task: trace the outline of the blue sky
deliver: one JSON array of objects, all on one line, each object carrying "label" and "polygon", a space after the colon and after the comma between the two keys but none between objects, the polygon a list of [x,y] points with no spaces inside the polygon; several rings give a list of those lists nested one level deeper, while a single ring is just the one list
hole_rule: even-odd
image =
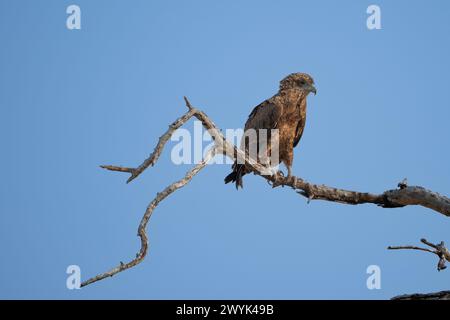
[{"label": "blue sky", "polygon": [[[0,279],[0,298],[46,298],[245,299],[299,299],[322,298],[385,299],[401,293],[449,290],[450,271],[436,272],[436,257],[421,252],[393,252],[386,250],[387,245],[417,244],[422,236],[433,242],[449,241],[447,218],[421,207],[382,209],[372,205],[352,206],[316,201],[309,204],[290,189],[271,189],[266,182],[255,176],[246,177],[243,192],[222,183],[230,168],[225,165],[209,166],[185,188],[172,195],[156,209],[149,225],[150,251],[144,262],[135,268],[81,290],[66,289],[67,265],[80,265],[83,280],[133,257],[139,248],[136,230],[144,209],[157,192],[183,175],[190,165],[173,165],[168,147],[156,166],[129,185],[125,184],[126,175],[100,170],[98,164],[137,165],[149,154],[169,123],[185,111],[182,96],[186,95],[222,128],[241,128],[253,107],[276,92],[279,80],[289,73],[301,71],[313,75],[319,93],[309,98],[308,121],[300,146],[296,149],[293,172],[312,182],[362,191],[380,192],[393,187],[405,177],[415,184],[449,195],[450,185],[449,150],[448,146],[450,109],[448,94],[450,66],[449,23],[450,5],[449,1],[220,1],[0,1],[0,128],[2,180],[0,187],[0,248],[2,253]],[[372,3],[381,6],[382,31],[366,29],[366,8]],[[66,29],[66,9],[71,3],[81,6],[82,30]],[[366,289],[366,268],[373,263],[381,267],[381,290]],[[192,121],[185,128],[193,129]]]}]

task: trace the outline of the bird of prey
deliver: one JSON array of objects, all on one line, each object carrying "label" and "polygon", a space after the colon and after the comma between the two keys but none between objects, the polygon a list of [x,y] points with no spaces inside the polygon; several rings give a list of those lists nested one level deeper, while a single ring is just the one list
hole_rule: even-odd
[{"label": "bird of prey", "polygon": [[[270,153],[271,140],[270,129],[278,129],[278,161],[284,163],[288,171],[288,177],[292,176],[291,168],[293,161],[293,150],[298,144],[302,136],[304,130],[306,119],[306,102],[308,94],[312,92],[316,95],[316,90],[313,79],[310,75],[303,73],[293,73],[281,80],[278,93],[269,99],[256,106],[250,114],[244,128],[244,136],[241,142],[241,149],[248,153],[248,144],[250,143],[246,137],[245,132],[252,129],[258,132],[262,129],[267,130],[267,157]],[[232,167],[232,172],[224,179],[226,183],[235,182],[236,188],[243,187],[242,177],[247,173],[252,172],[245,165],[235,161]],[[271,167],[275,166],[279,163],[269,163]],[[260,139],[258,134],[256,139]]]}]

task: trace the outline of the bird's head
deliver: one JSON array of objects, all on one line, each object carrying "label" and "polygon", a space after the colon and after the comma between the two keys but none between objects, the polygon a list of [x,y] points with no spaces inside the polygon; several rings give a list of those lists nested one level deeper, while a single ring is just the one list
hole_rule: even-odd
[{"label": "bird's head", "polygon": [[316,95],[317,91],[314,85],[314,81],[312,77],[309,75],[305,73],[293,73],[282,79],[280,83],[280,91],[286,90],[293,89],[301,90],[308,94],[312,91]]}]

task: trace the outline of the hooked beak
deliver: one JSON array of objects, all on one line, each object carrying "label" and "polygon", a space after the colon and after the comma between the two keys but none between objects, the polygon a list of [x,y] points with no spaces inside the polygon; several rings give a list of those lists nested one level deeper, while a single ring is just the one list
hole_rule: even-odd
[{"label": "hooked beak", "polygon": [[310,92],[314,93],[315,96],[317,93],[317,91],[314,85],[310,85],[308,84],[306,85],[305,86],[305,91],[306,89],[309,93]]}]

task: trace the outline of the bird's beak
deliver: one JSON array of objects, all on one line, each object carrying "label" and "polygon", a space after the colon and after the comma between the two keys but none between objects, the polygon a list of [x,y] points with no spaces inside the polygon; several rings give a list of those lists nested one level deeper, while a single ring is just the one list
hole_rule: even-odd
[{"label": "bird's beak", "polygon": [[317,93],[317,91],[314,85],[307,85],[306,90],[310,91],[308,92],[313,92],[315,96]]}]

